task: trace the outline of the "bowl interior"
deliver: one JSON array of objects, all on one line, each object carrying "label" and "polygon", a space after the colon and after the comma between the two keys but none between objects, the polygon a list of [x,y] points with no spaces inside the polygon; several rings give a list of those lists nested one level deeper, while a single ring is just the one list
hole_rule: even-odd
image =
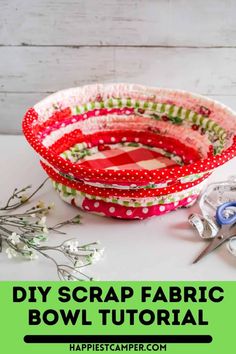
[{"label": "bowl interior", "polygon": [[218,117],[216,107],[214,110],[199,99],[193,99],[189,104],[189,99],[181,93],[174,98],[169,95],[152,94],[144,97],[141,91],[138,96],[134,91],[120,92],[113,94],[100,91],[95,96],[93,91],[79,102],[72,104],[55,95],[56,100],[52,97],[49,105],[46,100],[47,111],[40,106],[36,105],[40,115],[39,120],[35,126],[35,133],[45,147],[59,155],[64,159],[90,169],[127,170],[146,169],[146,170],[167,168],[176,165],[186,165],[209,156],[218,154],[228,146],[233,135],[232,124],[226,123],[226,116],[218,109]]},{"label": "bowl interior", "polygon": [[210,172],[216,167],[230,159],[235,155],[235,139],[234,135],[236,118],[234,112],[217,102],[194,94],[182,91],[152,88],[129,84],[109,84],[105,85],[93,85],[61,91],[49,96],[37,104],[26,113],[23,123],[24,132],[29,142],[42,157],[46,161],[60,173],[86,181],[103,181],[109,183],[139,182],[143,183],[179,179],[186,176]]}]

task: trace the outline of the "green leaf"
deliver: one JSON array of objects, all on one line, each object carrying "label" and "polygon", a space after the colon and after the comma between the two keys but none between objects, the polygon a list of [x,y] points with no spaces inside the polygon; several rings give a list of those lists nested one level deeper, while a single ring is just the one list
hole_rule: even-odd
[{"label": "green leaf", "polygon": [[152,116],[150,117],[152,117],[156,120],[160,120],[160,116],[155,113],[154,113],[150,115]]},{"label": "green leaf", "polygon": [[109,99],[108,103],[108,107],[111,108],[113,108],[113,100],[111,99]]},{"label": "green leaf", "polygon": [[126,103],[127,107],[131,107],[132,106],[131,102],[131,98],[128,98]]},{"label": "green leaf", "polygon": [[131,142],[127,144],[127,146],[136,147],[140,146],[139,145],[139,144],[135,142]]},{"label": "green leaf", "polygon": [[177,117],[170,117],[169,115],[169,118],[173,124],[179,125],[183,123],[183,120],[181,118]]}]

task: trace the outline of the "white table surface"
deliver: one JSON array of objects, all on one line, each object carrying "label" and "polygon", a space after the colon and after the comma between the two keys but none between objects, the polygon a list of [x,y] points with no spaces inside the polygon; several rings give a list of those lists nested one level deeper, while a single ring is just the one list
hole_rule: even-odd
[{"label": "white table surface", "polygon": [[[61,201],[48,181],[47,184],[34,200],[54,201],[56,205],[53,215],[48,221],[51,225],[71,217],[79,212],[82,216],[82,225],[71,226],[67,228],[67,236],[53,234],[49,235],[49,242],[54,244],[59,243],[67,238],[76,237],[81,243],[99,240],[105,249],[104,259],[86,269],[88,274],[99,280],[236,280],[236,258],[228,253],[226,246],[223,246],[197,264],[190,264],[206,243],[202,241],[187,221],[188,215],[194,211],[198,210],[197,204],[187,209],[182,209],[160,217],[156,217],[142,221],[130,221],[111,219],[82,212]],[[0,140],[1,157],[0,162],[0,199],[1,205],[10,194],[14,187],[22,187],[32,183],[36,188],[44,179],[45,175],[39,164],[39,158],[29,146],[23,136],[13,136],[1,135]],[[20,259],[8,259],[5,251],[0,256],[0,280],[58,280],[54,265],[43,257],[33,261],[28,261]],[[211,177],[208,182],[225,179],[234,173],[236,168],[236,158],[218,169]]]}]

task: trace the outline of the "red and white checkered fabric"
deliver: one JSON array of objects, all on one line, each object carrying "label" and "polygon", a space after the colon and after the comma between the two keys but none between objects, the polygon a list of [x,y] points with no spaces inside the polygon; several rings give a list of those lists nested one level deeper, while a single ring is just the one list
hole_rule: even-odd
[{"label": "red and white checkered fabric", "polygon": [[106,150],[95,153],[80,160],[78,163],[84,167],[96,169],[98,168],[103,169],[111,169],[115,170],[126,169],[133,169],[138,170],[145,169],[149,170],[153,169],[157,169],[166,167],[176,165],[176,162],[154,150],[150,149],[146,147],[134,146],[116,146],[115,148],[108,145]]}]

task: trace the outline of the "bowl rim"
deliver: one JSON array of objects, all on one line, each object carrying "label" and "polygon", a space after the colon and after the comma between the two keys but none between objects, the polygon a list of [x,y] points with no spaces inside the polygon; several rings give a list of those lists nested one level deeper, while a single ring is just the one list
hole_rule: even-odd
[{"label": "bowl rim", "polygon": [[149,170],[145,169],[139,170],[114,170],[94,169],[79,165],[63,159],[61,156],[55,153],[43,144],[32,132],[32,127],[39,118],[39,114],[37,111],[41,106],[57,97],[69,95],[73,92],[83,92],[87,90],[104,90],[108,92],[111,88],[120,87],[130,90],[134,89],[142,93],[152,93],[173,94],[182,95],[194,99],[213,104],[217,107],[223,109],[226,113],[235,117],[236,124],[236,113],[225,105],[213,99],[184,90],[160,88],[126,83],[124,84],[120,83],[118,84],[95,84],[71,88],[59,91],[46,97],[31,108],[28,109],[23,119],[22,126],[23,132],[28,142],[43,159],[63,173],[68,173],[77,178],[88,180],[100,180],[108,182],[125,182],[134,183],[140,181],[149,183],[151,181],[158,182],[162,181],[176,179],[193,174],[197,174],[213,170],[226,162],[236,156],[236,134],[232,139],[232,144],[225,150],[219,154],[196,161],[187,165],[181,166],[168,167],[161,169],[155,169]]}]

